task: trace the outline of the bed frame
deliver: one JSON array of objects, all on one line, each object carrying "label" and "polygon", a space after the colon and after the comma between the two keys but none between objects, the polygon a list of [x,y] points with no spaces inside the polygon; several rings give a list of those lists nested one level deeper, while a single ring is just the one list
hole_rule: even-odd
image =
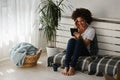
[{"label": "bed frame", "polygon": [[[98,19],[94,18],[94,20],[91,25],[92,26],[95,28],[97,36],[99,50],[98,54],[101,55],[111,55],[120,56],[120,22],[119,20],[115,20],[111,19],[110,20],[106,19]],[[71,36],[70,32],[70,28],[74,27],[74,21],[68,16],[63,16],[63,18],[61,20],[60,26],[58,28],[56,38],[56,46],[60,48],[65,49],[66,47],[67,42],[68,40]]]}]

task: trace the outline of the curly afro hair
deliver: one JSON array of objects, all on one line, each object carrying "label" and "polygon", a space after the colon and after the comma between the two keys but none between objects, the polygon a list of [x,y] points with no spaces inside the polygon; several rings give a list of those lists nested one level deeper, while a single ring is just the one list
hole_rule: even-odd
[{"label": "curly afro hair", "polygon": [[84,18],[87,23],[89,24],[93,21],[91,12],[87,9],[83,8],[77,8],[74,12],[73,10],[72,16],[71,16],[74,21],[79,17],[80,17]]}]

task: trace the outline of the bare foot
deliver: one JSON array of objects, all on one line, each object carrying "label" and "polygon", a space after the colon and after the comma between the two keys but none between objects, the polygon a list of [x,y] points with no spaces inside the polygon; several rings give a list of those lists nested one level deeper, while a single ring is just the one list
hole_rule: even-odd
[{"label": "bare foot", "polygon": [[74,75],[75,73],[75,68],[71,67],[70,67],[68,72],[68,76]]},{"label": "bare foot", "polygon": [[66,66],[62,72],[63,75],[68,75],[68,72],[69,68],[67,67]]}]

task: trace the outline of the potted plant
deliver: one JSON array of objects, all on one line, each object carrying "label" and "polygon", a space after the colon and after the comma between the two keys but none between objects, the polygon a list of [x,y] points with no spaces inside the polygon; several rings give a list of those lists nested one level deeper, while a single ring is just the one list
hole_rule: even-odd
[{"label": "potted plant", "polygon": [[44,1],[40,3],[38,9],[39,11],[38,12],[40,16],[40,20],[39,21],[42,26],[42,28],[44,32],[44,36],[46,37],[48,44],[47,50],[50,48],[51,48],[56,51],[54,51],[50,52],[52,51],[47,51],[48,57],[49,56],[51,56],[58,52],[58,49],[56,47],[56,30],[59,24],[59,22],[61,18],[61,12],[64,10],[59,6],[64,6],[63,1],[65,0],[58,1],[60,0],[55,1],[51,0],[44,0]]}]

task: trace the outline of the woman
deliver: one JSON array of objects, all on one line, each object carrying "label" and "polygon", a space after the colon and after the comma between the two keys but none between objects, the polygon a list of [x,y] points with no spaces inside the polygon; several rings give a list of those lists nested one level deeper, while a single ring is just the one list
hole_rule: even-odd
[{"label": "woman", "polygon": [[65,66],[65,67],[62,73],[63,74],[68,76],[76,74],[75,73],[75,68],[77,60],[79,56],[90,56],[89,49],[88,51],[89,46],[95,35],[95,31],[94,28],[93,28],[89,26],[92,21],[92,16],[91,12],[87,9],[83,8],[77,8],[72,14],[72,19],[74,20],[76,28],[78,29],[78,32],[74,32],[74,36],[72,36],[72,37],[68,42],[66,51],[65,64],[64,62]]}]

